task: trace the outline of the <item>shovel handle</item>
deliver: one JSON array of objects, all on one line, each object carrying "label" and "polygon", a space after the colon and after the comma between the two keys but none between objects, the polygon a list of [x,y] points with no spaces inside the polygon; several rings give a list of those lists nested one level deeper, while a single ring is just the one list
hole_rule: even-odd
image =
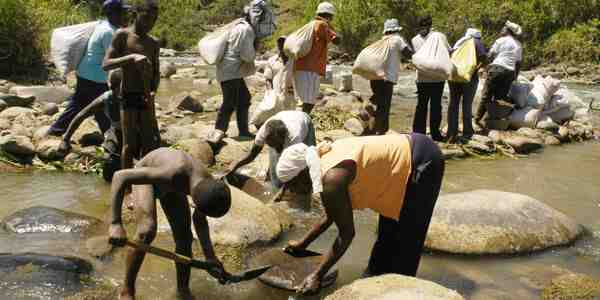
[{"label": "shovel handle", "polygon": [[133,248],[149,253],[165,258],[172,260],[178,263],[187,264],[191,264],[195,261],[189,257],[185,256],[169,251],[148,245],[128,240],[127,239],[126,245]]}]

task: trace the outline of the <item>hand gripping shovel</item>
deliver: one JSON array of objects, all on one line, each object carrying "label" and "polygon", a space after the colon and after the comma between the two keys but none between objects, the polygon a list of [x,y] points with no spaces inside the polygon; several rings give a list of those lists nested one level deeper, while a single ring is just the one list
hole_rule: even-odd
[{"label": "hand gripping shovel", "polygon": [[[191,267],[208,270],[213,266],[205,261],[195,260],[189,257],[185,256],[169,251],[148,245],[139,243],[133,241],[127,240],[126,245],[133,248],[165,258],[172,260],[178,263],[190,265]],[[219,278],[219,282],[222,284],[238,283],[244,281],[252,280],[260,276],[271,268],[271,266],[265,266],[244,271],[237,274],[229,274],[223,278]]]}]

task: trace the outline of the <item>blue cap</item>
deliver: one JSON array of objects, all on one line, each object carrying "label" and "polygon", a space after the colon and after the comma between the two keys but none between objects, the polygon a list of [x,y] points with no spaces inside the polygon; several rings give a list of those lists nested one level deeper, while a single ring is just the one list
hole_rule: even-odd
[{"label": "blue cap", "polygon": [[117,10],[121,10],[130,8],[130,5],[128,5],[122,0],[105,0],[102,7],[104,11],[110,11]]}]

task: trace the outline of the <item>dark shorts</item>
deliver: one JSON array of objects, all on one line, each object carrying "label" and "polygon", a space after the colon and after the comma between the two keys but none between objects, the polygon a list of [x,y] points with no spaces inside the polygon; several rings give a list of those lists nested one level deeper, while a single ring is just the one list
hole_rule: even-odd
[{"label": "dark shorts", "polygon": [[132,109],[141,110],[146,109],[147,105],[146,107],[145,97],[143,93],[124,93],[121,100],[121,105],[122,109],[127,110]]}]

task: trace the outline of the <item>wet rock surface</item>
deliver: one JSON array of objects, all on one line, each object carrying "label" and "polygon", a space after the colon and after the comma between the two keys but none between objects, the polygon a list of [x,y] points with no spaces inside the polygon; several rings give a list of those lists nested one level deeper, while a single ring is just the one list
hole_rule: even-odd
[{"label": "wet rock surface", "polygon": [[559,276],[552,280],[550,284],[543,290],[541,300],[569,299],[572,300],[591,300],[600,299],[600,280],[595,279],[583,274],[570,273]]},{"label": "wet rock surface", "polygon": [[456,292],[435,283],[420,279],[398,275],[385,275],[356,281],[343,287],[325,298],[325,300],[345,300],[349,299],[358,300],[385,300],[408,299],[439,300],[465,300],[462,296]]},{"label": "wet rock surface", "polygon": [[34,97],[36,101],[41,103],[50,102],[59,104],[65,102],[74,92],[68,88],[63,86],[58,87],[50,86],[15,86],[10,89],[10,93],[25,98],[30,97]]},{"label": "wet rock surface", "polygon": [[[260,281],[267,285],[282,289],[293,290],[309,275],[316,270],[318,266],[322,261],[323,256],[316,256],[300,258],[296,258],[282,251],[282,249],[274,249],[263,252],[251,262],[255,265],[272,265],[271,269],[258,278]],[[326,287],[334,284],[338,274],[337,270],[333,269],[326,275],[322,281],[322,287]]]},{"label": "wet rock surface", "polygon": [[88,283],[93,269],[92,265],[87,261],[77,257],[59,256],[32,253],[12,254],[0,254],[0,293],[7,299],[56,299],[61,298],[66,294],[76,293],[84,289]]},{"label": "wet rock surface", "polygon": [[436,205],[426,240],[426,248],[433,250],[461,254],[506,254],[523,253],[546,249],[551,247],[570,244],[582,233],[582,227],[564,214],[559,212],[539,201],[525,195],[489,190],[478,190],[470,192],[444,195],[439,198]]},{"label": "wet rock surface", "polygon": [[49,207],[40,206],[36,206],[21,210],[16,212],[4,218],[1,223],[2,227],[9,232],[17,234],[40,233],[72,233],[79,234],[86,233],[102,223],[99,219],[83,215],[65,211]]}]

